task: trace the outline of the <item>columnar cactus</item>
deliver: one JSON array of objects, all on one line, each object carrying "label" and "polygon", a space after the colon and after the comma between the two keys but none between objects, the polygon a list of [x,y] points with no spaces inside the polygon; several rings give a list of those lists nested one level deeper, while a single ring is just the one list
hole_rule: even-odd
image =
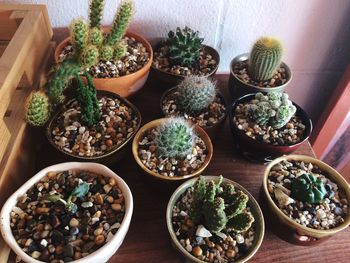
[{"label": "columnar cactus", "polygon": [[31,93],[26,102],[25,107],[25,112],[26,120],[30,125],[35,126],[43,126],[48,120],[50,116],[50,106],[49,99],[45,93],[46,92],[40,91],[36,91]]},{"label": "columnar cactus", "polygon": [[127,51],[127,44],[122,41],[119,42],[119,43],[114,46],[114,51],[113,56],[115,60],[118,60],[125,56],[125,55]]},{"label": "columnar cactus", "polygon": [[259,81],[265,81],[271,79],[274,75],[278,69],[281,63],[282,55],[283,51],[281,43],[277,39],[269,37],[263,37],[258,39],[253,46],[250,54],[248,71],[250,75],[254,80]]},{"label": "columnar cactus", "polygon": [[285,93],[273,92],[269,92],[266,96],[261,93],[256,93],[255,99],[251,101],[247,104],[246,109],[250,117],[256,124],[263,125],[270,125],[274,128],[277,129],[281,128],[287,124],[295,113],[296,112],[296,108],[289,99],[288,95]]},{"label": "columnar cactus", "polygon": [[73,46],[78,53],[82,52],[83,49],[87,46],[89,38],[89,29],[87,23],[82,19],[76,19],[78,20],[73,20],[71,24],[70,25],[70,29],[71,41]]},{"label": "columnar cactus", "polygon": [[91,0],[90,3],[90,14],[89,12],[90,28],[92,28],[97,27],[98,29],[101,25],[101,23],[103,12],[104,4],[104,0]]},{"label": "columnar cactus", "polygon": [[195,139],[196,137],[192,127],[184,119],[180,118],[169,118],[166,122],[160,125],[157,129],[157,136],[155,139],[155,141],[158,153],[161,156],[167,157],[182,158],[192,153]]},{"label": "columnar cactus", "polygon": [[304,174],[294,179],[291,184],[292,195],[295,199],[312,204],[321,202],[325,196],[327,192],[323,182],[321,179],[312,174]]},{"label": "columnar cactus", "polygon": [[93,65],[97,64],[97,63],[99,59],[99,51],[97,47],[93,45],[89,44],[91,45],[87,45],[82,51],[79,58],[79,62],[81,66],[85,67],[89,67]]},{"label": "columnar cactus", "polygon": [[248,196],[240,190],[235,189],[233,185],[225,184],[221,186],[222,179],[221,175],[217,182],[212,181],[206,182],[204,177],[200,176],[195,183],[193,187],[193,198],[189,215],[192,220],[197,224],[202,223],[211,231],[216,232],[220,232],[222,229],[227,228],[239,232],[245,231],[249,229],[254,221],[254,218],[250,212],[246,210],[246,205],[248,201]]},{"label": "columnar cactus", "polygon": [[104,45],[100,48],[99,52],[101,61],[102,60],[108,61],[112,59],[114,54],[114,50],[113,47],[112,47],[108,45]]},{"label": "columnar cactus", "polygon": [[199,32],[193,30],[186,26],[184,29],[177,28],[175,32],[171,31],[168,34],[167,45],[169,49],[169,58],[172,64],[176,65],[185,66],[191,66],[199,60],[200,55],[200,51],[202,47],[202,43],[204,39],[198,36]]},{"label": "columnar cactus", "polygon": [[214,101],[216,94],[216,90],[215,85],[212,81],[205,77],[195,76],[189,76],[184,79],[178,86],[179,95],[178,99],[178,103],[182,110],[184,110],[186,113],[199,112],[205,109]]}]

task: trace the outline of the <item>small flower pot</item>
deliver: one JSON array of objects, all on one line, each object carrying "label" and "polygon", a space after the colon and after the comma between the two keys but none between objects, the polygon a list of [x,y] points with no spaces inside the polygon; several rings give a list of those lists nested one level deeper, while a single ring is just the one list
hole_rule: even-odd
[{"label": "small flower pot", "polygon": [[239,151],[246,157],[255,161],[268,161],[276,157],[293,152],[301,146],[309,137],[312,131],[312,123],[306,112],[299,106],[293,102],[293,104],[297,109],[295,115],[300,118],[305,128],[303,136],[299,142],[291,145],[275,145],[262,142],[256,140],[246,135],[245,131],[239,129],[233,120],[234,115],[236,107],[240,104],[254,99],[255,94],[248,94],[237,99],[232,105],[229,111],[230,126],[232,135],[233,135],[236,147],[238,147]]},{"label": "small flower pot", "polygon": [[282,67],[285,68],[286,72],[286,82],[280,86],[268,88],[266,87],[261,87],[246,83],[237,77],[234,73],[233,68],[236,63],[248,60],[249,56],[249,53],[245,53],[237,56],[231,61],[230,66],[230,71],[229,82],[228,86],[231,96],[235,99],[237,99],[242,96],[247,94],[260,92],[265,93],[269,92],[270,91],[274,91],[283,92],[290,82],[292,78],[292,73],[288,65],[283,62],[281,64]]},{"label": "small flower pot", "polygon": [[21,247],[17,243],[11,229],[10,223],[10,213],[18,201],[19,197],[24,195],[33,185],[41,180],[48,172],[58,172],[68,170],[83,170],[102,175],[107,177],[114,178],[124,197],[125,203],[125,214],[118,230],[110,240],[101,247],[85,257],[72,261],[76,263],[101,262],[107,262],[109,258],[113,256],[121,245],[128,231],[133,211],[133,200],[131,192],[128,186],[121,177],[117,175],[105,166],[95,163],[81,163],[72,162],[68,163],[63,163],[51,166],[44,169],[39,172],[19,188],[16,192],[11,195],[2,208],[1,213],[1,232],[4,239],[8,245],[24,262],[37,263],[41,263],[44,262],[35,259],[23,251]]},{"label": "small flower pot", "polygon": [[[350,223],[350,213],[345,214],[344,222],[334,228],[326,229],[317,229],[305,226],[294,221],[281,210],[272,198],[269,192],[268,185],[268,179],[271,169],[276,165],[284,161],[296,161],[313,164],[318,166],[320,170],[326,173],[328,178],[337,185],[339,189],[349,204],[350,200],[350,187],[347,181],[334,169],[325,163],[309,156],[297,155],[286,156],[280,157],[272,161],[266,168],[264,173],[262,189],[262,194],[264,201],[267,205],[268,211],[265,211],[282,227],[284,234],[280,236],[287,241],[294,244],[307,246],[319,244],[323,240],[334,235],[339,232],[346,229]],[[276,229],[277,225],[275,225]]]},{"label": "small flower pot", "polygon": [[67,110],[67,106],[73,101],[69,101],[51,118],[46,127],[46,136],[48,140],[51,145],[55,150],[55,154],[60,161],[73,161],[92,162],[90,161],[101,163],[106,165],[114,163],[122,159],[126,152],[131,140],[136,133],[139,128],[141,124],[141,115],[138,109],[131,103],[127,99],[123,98],[116,94],[108,91],[98,90],[97,95],[98,98],[104,97],[111,98],[116,98],[118,99],[130,108],[131,108],[136,117],[137,123],[132,133],[123,143],[116,147],[110,148],[112,149],[100,155],[90,156],[80,156],[76,154],[71,153],[57,146],[53,138],[52,132],[54,128],[55,120],[60,116]]},{"label": "small flower pot", "polygon": [[209,164],[213,154],[213,147],[210,138],[204,130],[198,126],[195,126],[194,129],[195,134],[203,140],[206,146],[207,150],[206,158],[200,167],[192,173],[181,176],[172,176],[174,177],[162,175],[151,170],[142,162],[139,156],[139,143],[144,137],[147,132],[157,127],[167,120],[165,117],[161,119],[157,119],[150,122],[141,127],[133,139],[132,148],[133,155],[136,162],[139,166],[143,172],[143,173],[148,175],[147,178],[152,182],[162,183],[166,183],[171,189],[172,185],[169,184],[178,184],[190,178],[199,176],[205,169]]},{"label": "small flower pot", "polygon": [[[93,78],[94,85],[95,85],[97,90],[103,90],[108,91],[119,94],[122,97],[129,97],[133,95],[141,89],[144,85],[148,77],[153,58],[153,51],[151,46],[147,40],[140,35],[132,32],[127,32],[125,36],[135,38],[139,42],[141,42],[146,49],[149,54],[149,61],[140,69],[133,73],[123,76],[115,78]],[[64,48],[70,41],[70,36],[61,42],[57,47],[54,54],[55,62],[59,64],[59,56]],[[86,81],[86,77],[82,76],[82,80]],[[105,30],[108,31],[108,29]]]},{"label": "small flower pot", "polygon": [[[249,198],[247,205],[250,209],[250,211],[255,219],[254,226],[255,227],[254,232],[255,230],[254,238],[252,242],[252,246],[248,250],[246,254],[239,258],[233,262],[239,262],[241,263],[246,262],[251,259],[258,250],[263,240],[265,228],[263,215],[258,203],[250,193],[243,187],[237,183],[228,179],[223,178],[223,184],[232,184],[235,188],[240,190],[244,192]],[[177,237],[173,228],[173,224],[172,219],[173,209],[175,205],[179,199],[195,182],[197,178],[194,178],[185,182],[178,187],[172,195],[168,203],[166,214],[166,221],[167,227],[171,240],[173,247],[185,258],[186,262],[193,262],[200,263],[205,262],[195,257],[184,248],[179,241]],[[205,180],[217,180],[219,176],[204,176]]]},{"label": "small flower pot", "polygon": [[[159,79],[163,84],[163,86],[167,89],[176,85],[180,83],[185,77],[186,76],[179,75],[159,69],[153,64],[152,65],[152,71],[155,77]],[[206,45],[202,45],[205,52],[211,55],[214,60],[216,60],[217,63],[214,69],[205,75],[205,76],[210,77],[212,77],[216,72],[219,66],[220,58],[219,54],[215,49],[211,47]],[[164,45],[165,41],[164,39],[157,44],[155,45],[154,50],[155,52],[159,50]]]},{"label": "small flower pot", "polygon": [[[215,124],[208,126],[201,126],[206,132],[210,137],[212,141],[213,140],[215,139],[222,129],[225,123],[226,117],[227,117],[228,107],[227,103],[223,95],[219,92],[218,91],[217,96],[218,97],[219,97],[222,103],[225,107],[226,108],[225,113]],[[164,99],[169,95],[177,91],[178,89],[179,88],[175,87],[164,92],[160,100],[160,106],[162,113],[165,117],[169,117],[164,110],[162,104],[163,106]],[[193,123],[197,125],[199,124]]]}]

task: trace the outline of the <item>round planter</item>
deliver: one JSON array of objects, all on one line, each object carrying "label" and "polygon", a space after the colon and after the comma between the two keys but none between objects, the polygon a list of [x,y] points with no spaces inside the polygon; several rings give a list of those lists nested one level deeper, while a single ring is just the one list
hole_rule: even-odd
[{"label": "round planter", "polygon": [[[127,32],[125,36],[135,38],[137,41],[142,43],[147,50],[149,54],[149,60],[142,68],[135,72],[127,75],[115,78],[93,78],[94,85],[96,86],[96,89],[108,91],[119,94],[122,97],[129,97],[133,95],[142,88],[146,81],[152,64],[153,58],[153,51],[151,46],[148,41],[141,36],[135,33],[131,32]],[[70,42],[70,36],[61,42],[57,47],[54,54],[55,62],[58,63],[59,61],[59,55],[62,51],[65,46]],[[82,76],[83,80],[86,81],[86,78]]]},{"label": "round planter", "polygon": [[262,193],[269,210],[269,214],[276,219],[284,228],[289,230],[291,234],[287,239],[287,241],[301,245],[309,245],[316,244],[318,239],[329,237],[347,228],[350,223],[350,214],[347,214],[344,222],[340,225],[334,228],[327,230],[319,230],[303,226],[292,220],[280,210],[271,197],[267,188],[267,179],[272,167],[282,161],[287,160],[303,161],[317,165],[320,169],[328,173],[329,177],[344,193],[349,203],[350,201],[350,187],[346,180],[334,169],[325,163],[309,156],[297,155],[286,156],[280,157],[272,161],[265,169],[263,180],[263,189]]},{"label": "round planter", "polygon": [[89,157],[87,156],[79,156],[65,151],[61,149],[57,146],[52,138],[51,132],[52,130],[52,126],[57,117],[65,111],[66,109],[65,105],[51,118],[46,127],[46,136],[52,147],[56,150],[57,158],[62,161],[75,161],[92,162],[90,161],[101,163],[107,165],[117,162],[123,158],[127,150],[127,145],[129,145],[131,140],[136,133],[139,128],[141,124],[141,115],[138,109],[130,102],[126,99],[121,97],[114,93],[106,91],[98,90],[97,95],[98,98],[106,96],[113,98],[117,98],[122,101],[131,108],[132,108],[136,115],[138,120],[138,123],[132,135],[128,138],[118,147],[102,155]]},{"label": "round planter", "polygon": [[[220,99],[224,104],[226,108],[226,111],[224,116],[218,120],[218,122],[213,125],[204,127],[201,126],[201,128],[203,128],[212,140],[214,140],[220,132],[222,129],[225,123],[226,117],[227,117],[228,107],[227,103],[225,99],[221,93],[217,93],[217,94]],[[162,113],[165,117],[169,117],[164,111],[162,106],[165,98],[166,97],[177,90],[177,87],[174,87],[164,92],[161,97],[160,102],[160,106]]]},{"label": "round planter", "polygon": [[[231,184],[235,185],[233,186],[248,195],[249,199],[248,204],[255,219],[255,238],[251,247],[245,256],[234,262],[242,263],[247,261],[252,258],[259,248],[263,240],[265,228],[264,219],[262,212],[257,202],[251,194],[243,187],[237,183],[228,179],[223,178],[223,183]],[[204,262],[195,257],[191,254],[182,246],[177,238],[173,229],[172,222],[172,210],[177,201],[184,192],[196,182],[196,178],[192,179],[187,181],[180,185],[175,191],[171,197],[168,203],[166,213],[166,221],[168,232],[169,232],[172,244],[175,249],[182,254],[182,256],[186,258],[186,262],[191,262],[202,263]],[[219,176],[205,176],[205,180],[216,180]]]},{"label": "round planter", "polygon": [[119,229],[112,239],[99,249],[85,257],[71,262],[77,263],[100,262],[107,262],[108,259],[114,255],[122,243],[128,231],[133,211],[133,198],[129,188],[122,178],[117,175],[107,167],[96,163],[84,163],[70,162],[68,163],[63,163],[54,165],[43,169],[21,186],[16,192],[11,195],[2,208],[1,213],[1,232],[4,239],[9,246],[24,262],[33,263],[41,263],[43,262],[33,258],[24,252],[17,243],[12,233],[10,225],[10,213],[17,202],[19,197],[26,193],[29,189],[49,172],[52,171],[60,171],[72,169],[84,170],[114,178],[122,191],[125,201],[125,214],[123,220]]},{"label": "round planter", "polygon": [[170,177],[171,176],[165,176],[152,171],[144,165],[138,155],[139,145],[140,140],[143,138],[145,133],[149,130],[155,128],[164,122],[166,118],[157,119],[150,122],[141,127],[133,139],[132,148],[133,155],[135,160],[143,172],[148,175],[148,178],[152,179],[152,181],[169,183],[176,182],[181,182],[193,177],[199,176],[203,172],[210,162],[213,154],[213,147],[211,141],[209,137],[203,129],[198,126],[194,126],[194,130],[197,135],[203,140],[206,145],[208,152],[204,162],[199,169],[192,173],[187,175]]},{"label": "round planter", "polygon": [[[186,76],[179,75],[161,70],[156,68],[155,68],[152,63],[152,71],[155,77],[159,79],[164,85],[167,88],[172,87],[180,83],[185,77]],[[212,56],[217,62],[215,69],[210,72],[210,73],[205,76],[210,77],[212,77],[216,72],[219,66],[220,61],[220,57],[218,52],[213,48],[209,46],[205,45],[202,45],[204,50]],[[165,40],[161,40],[156,46],[155,44],[154,50],[156,51],[160,49],[160,48],[163,44]]]},{"label": "round planter", "polygon": [[306,112],[299,106],[293,102],[293,105],[297,108],[296,115],[301,118],[301,120],[305,127],[304,135],[300,142],[292,145],[281,146],[264,143],[256,140],[246,135],[244,131],[239,129],[233,121],[234,113],[235,110],[238,105],[254,99],[255,94],[249,94],[239,98],[235,101],[230,109],[229,113],[231,132],[233,134],[236,145],[239,149],[245,156],[254,160],[261,161],[268,161],[278,156],[285,154],[291,153],[302,145],[309,137],[312,131],[312,123]]},{"label": "round planter", "polygon": [[276,87],[270,88],[259,87],[251,84],[246,83],[241,80],[237,77],[236,76],[233,71],[233,67],[236,63],[248,60],[249,56],[249,53],[245,53],[235,57],[231,62],[230,65],[230,71],[229,82],[228,87],[232,97],[235,99],[247,94],[260,92],[265,93],[269,92],[270,91],[274,91],[283,92],[284,90],[290,82],[292,78],[292,73],[288,65],[283,62],[281,64],[286,70],[286,75],[287,79],[285,83],[282,85]]}]

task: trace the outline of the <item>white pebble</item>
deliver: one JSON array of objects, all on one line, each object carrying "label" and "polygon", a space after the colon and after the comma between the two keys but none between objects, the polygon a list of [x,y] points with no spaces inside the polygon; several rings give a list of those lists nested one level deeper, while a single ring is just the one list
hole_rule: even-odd
[{"label": "white pebble", "polygon": [[237,243],[240,244],[244,243],[244,237],[241,235],[237,235],[236,238]]}]

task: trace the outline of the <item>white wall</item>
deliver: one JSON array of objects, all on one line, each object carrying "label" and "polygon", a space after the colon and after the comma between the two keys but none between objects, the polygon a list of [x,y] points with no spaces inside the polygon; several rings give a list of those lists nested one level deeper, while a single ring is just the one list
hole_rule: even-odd
[{"label": "white wall", "polygon": [[[350,40],[350,22],[347,15],[350,14],[350,0],[344,0],[185,0],[136,0],[136,13],[132,23],[131,29],[140,33],[150,40],[160,37],[165,37],[169,30],[187,25],[201,32],[206,44],[213,46],[219,50],[221,57],[220,72],[229,72],[229,61],[236,55],[248,51],[256,38],[263,35],[270,35],[280,38],[284,44],[285,50],[284,61],[290,65],[294,74],[292,83],[287,90],[293,99],[309,112],[315,120],[319,116],[350,57],[350,50],[348,41]],[[22,0],[8,1],[0,0],[0,2],[43,3],[47,5],[53,27],[63,27],[68,25],[72,18],[81,17],[87,17],[88,0]],[[104,16],[104,24],[110,24],[119,0],[106,0],[106,4]]]}]

